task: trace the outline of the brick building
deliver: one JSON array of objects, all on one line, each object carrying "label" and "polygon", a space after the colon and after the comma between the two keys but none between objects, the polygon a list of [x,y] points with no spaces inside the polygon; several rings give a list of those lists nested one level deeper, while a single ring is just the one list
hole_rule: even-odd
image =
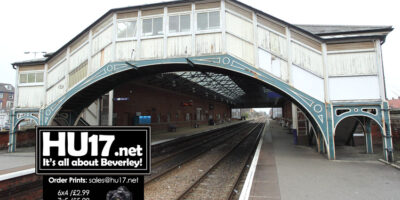
[{"label": "brick building", "polygon": [[14,88],[11,84],[1,83],[0,84],[0,129],[1,129],[9,127],[9,112],[12,107],[13,107],[14,97]]}]

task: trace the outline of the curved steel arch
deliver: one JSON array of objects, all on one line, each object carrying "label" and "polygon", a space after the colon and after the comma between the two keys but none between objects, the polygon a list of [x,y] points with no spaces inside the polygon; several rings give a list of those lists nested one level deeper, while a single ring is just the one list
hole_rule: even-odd
[{"label": "curved steel arch", "polygon": [[48,125],[67,100],[85,88],[96,82],[100,81],[105,78],[132,69],[139,69],[150,66],[169,64],[177,64],[200,65],[208,66],[231,71],[245,75],[261,81],[271,86],[290,97],[300,105],[312,117],[322,134],[326,145],[329,146],[327,140],[329,132],[328,127],[329,119],[327,119],[327,109],[325,103],[320,101],[301,91],[291,86],[279,79],[246,63],[243,62],[230,55],[225,54],[223,55],[204,56],[196,57],[149,60],[144,60],[128,62],[119,62],[109,63],[102,67],[94,73],[76,85],[65,94],[47,107],[41,110],[40,125]]}]

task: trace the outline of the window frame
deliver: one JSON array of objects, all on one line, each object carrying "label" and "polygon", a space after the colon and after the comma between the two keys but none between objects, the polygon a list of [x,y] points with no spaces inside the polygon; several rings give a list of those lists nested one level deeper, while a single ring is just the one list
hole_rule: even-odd
[{"label": "window frame", "polygon": [[[178,36],[187,35],[191,35],[191,34],[193,30],[193,18],[192,13],[191,11],[187,11],[185,12],[180,12],[168,14],[167,17],[167,36]],[[169,25],[170,20],[169,20],[171,16],[179,16],[179,29],[181,28],[180,25],[180,16],[183,15],[189,15],[189,23],[190,21],[189,27],[189,31],[179,32],[170,32]]]},{"label": "window frame", "polygon": [[[45,77],[44,70],[32,70],[30,71],[25,71],[19,72],[18,77],[18,86],[35,86],[44,85],[45,79],[44,81]],[[35,73],[35,82],[30,83],[26,82],[28,83],[21,83],[20,76],[23,74],[27,74],[27,75],[31,73]],[[36,73],[43,73],[43,81],[41,82],[36,82]]]},{"label": "window frame", "polygon": [[[164,29],[165,24],[164,23],[164,14],[160,14],[156,15],[152,15],[141,17],[141,22],[140,33],[141,39],[159,38],[165,37],[164,36],[166,31]],[[162,25],[162,34],[154,35],[145,35],[143,31],[144,30],[143,28],[144,24],[144,20],[151,19],[152,21],[152,31],[151,31],[153,34],[153,30],[154,20],[155,18],[159,18],[163,19],[161,20],[163,24]]]},{"label": "window frame", "polygon": [[[139,28],[138,27],[139,23],[138,22],[138,18],[136,17],[134,18],[128,18],[122,19],[118,19],[116,23],[116,34],[115,32],[116,36],[115,35],[117,43],[119,41],[120,41],[137,40],[139,32]],[[134,36],[132,37],[118,38],[118,23],[125,22],[131,22],[134,21],[136,22],[136,30]]]},{"label": "window frame", "polygon": [[[213,9],[209,9],[199,10],[195,12],[195,30],[196,34],[209,33],[221,32],[222,30],[222,23],[225,23],[221,21],[223,20],[222,19],[221,14],[222,16],[221,9],[219,8],[211,8]],[[208,17],[207,23],[208,29],[209,27],[209,13],[213,12],[217,12],[218,11],[219,13],[219,18],[220,20],[219,27],[217,28],[201,30],[198,29],[198,14],[205,13],[207,13]]]}]

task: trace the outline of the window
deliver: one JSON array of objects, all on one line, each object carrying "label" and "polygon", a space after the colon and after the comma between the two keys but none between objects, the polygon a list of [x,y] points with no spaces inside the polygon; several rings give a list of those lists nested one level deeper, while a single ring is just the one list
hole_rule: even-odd
[{"label": "window", "polygon": [[213,11],[215,12],[210,12],[198,13],[197,16],[197,30],[203,30],[218,29],[220,26],[220,16],[219,11]]},{"label": "window", "polygon": [[0,98],[3,98],[3,93],[0,93]]},{"label": "window", "polygon": [[13,102],[11,101],[7,101],[6,104],[6,108],[12,108],[13,106]]},{"label": "window", "polygon": [[117,38],[120,39],[128,38],[132,38],[136,36],[136,20],[134,21],[132,21],[118,22],[117,27]]},{"label": "window", "polygon": [[43,72],[27,72],[25,73],[21,73],[19,77],[19,83],[42,83],[43,81]]},{"label": "window", "polygon": [[144,36],[150,36],[159,35],[163,34],[163,18],[161,17],[159,17],[157,18],[143,19],[142,32]]},{"label": "window", "polygon": [[190,30],[190,15],[188,14],[184,15],[180,15],[170,16],[169,19],[169,33],[185,32],[189,32]]},{"label": "window", "polygon": [[[9,94],[9,99],[13,99],[13,94]],[[0,96],[0,98],[1,98],[1,97]]]}]

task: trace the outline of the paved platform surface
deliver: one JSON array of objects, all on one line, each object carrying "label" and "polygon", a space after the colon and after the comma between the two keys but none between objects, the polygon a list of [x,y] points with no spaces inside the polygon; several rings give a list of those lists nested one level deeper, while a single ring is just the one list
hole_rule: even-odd
[{"label": "paved platform surface", "polygon": [[289,134],[274,121],[269,121],[267,133],[264,136],[264,140],[260,154],[259,162],[257,166],[250,195],[250,199],[259,199],[306,200],[320,199],[329,200],[345,199],[358,200],[377,200],[375,199],[395,200],[400,199],[400,171],[392,167],[372,159],[367,161],[365,157],[332,161],[327,160],[324,156],[316,152],[313,148],[292,145],[292,135]]}]

